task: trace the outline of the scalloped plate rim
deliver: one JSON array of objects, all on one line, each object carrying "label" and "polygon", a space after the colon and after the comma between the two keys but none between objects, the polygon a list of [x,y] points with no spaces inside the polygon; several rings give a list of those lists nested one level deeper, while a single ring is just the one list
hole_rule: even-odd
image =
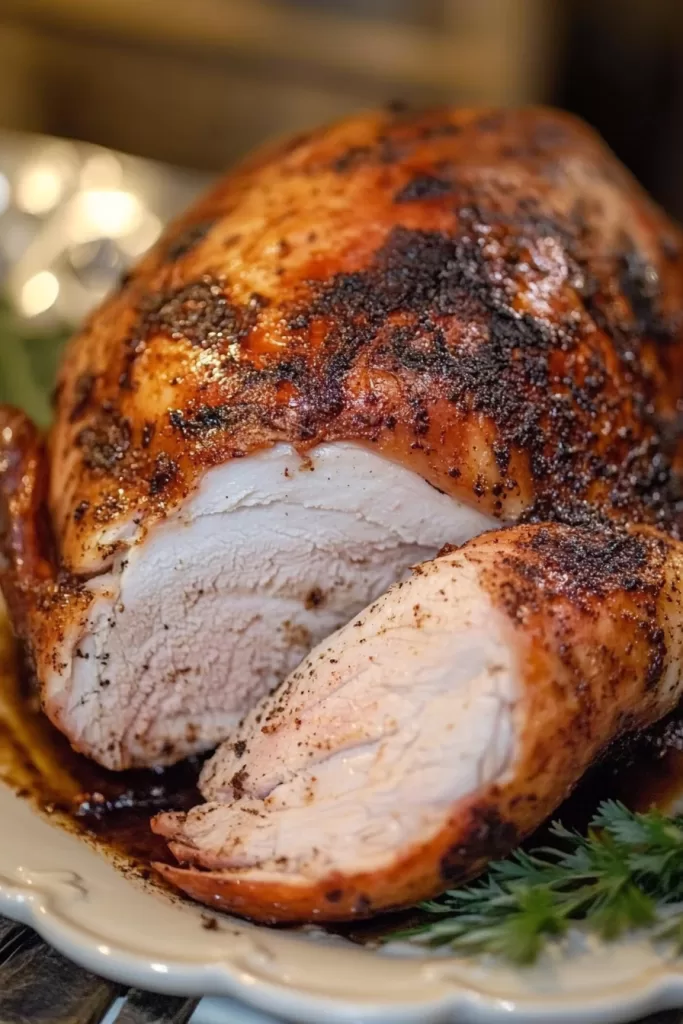
[{"label": "scalloped plate rim", "polygon": [[[112,865],[85,842],[56,828],[0,783],[0,807],[8,839],[0,844],[0,912],[31,927],[56,949],[88,969],[119,982],[173,995],[231,997],[250,1007],[293,1021],[338,1024],[365,1021],[382,1024],[444,1024],[455,1021],[482,1024],[541,1022],[545,1024],[575,1024],[589,1020],[594,1024],[609,1024],[683,1004],[683,961],[662,958],[627,984],[607,980],[602,990],[589,995],[529,992],[516,999],[488,991],[480,984],[446,979],[447,989],[436,998],[428,996],[428,979],[419,972],[468,971],[468,961],[423,957],[401,960],[403,974],[413,972],[416,984],[409,1000],[400,992],[393,1001],[339,993],[334,960],[360,956],[378,964],[376,955],[344,942],[314,943],[301,936],[236,923],[230,934],[234,947],[203,961],[162,954],[153,962],[151,951],[144,952],[132,937],[140,933],[135,915],[136,902],[149,898],[186,921],[194,929],[205,911],[171,903],[124,878]],[[290,956],[315,948],[329,959],[329,978],[314,986],[288,981],[286,971],[279,981],[263,977],[249,959],[277,962],[277,949],[286,947]],[[109,897],[98,875],[103,877],[112,871],[130,894],[132,913],[130,941],[114,939],[96,905]],[[56,855],[46,857],[48,866],[35,870],[20,861],[31,859],[31,831],[53,835]],[[644,941],[630,944],[626,953],[647,952],[652,957],[652,948]],[[92,902],[93,919],[84,923],[74,909],[86,910]],[[495,978],[498,968],[483,969],[483,978]],[[83,851],[74,865],[68,855],[75,849]],[[262,939],[266,953],[258,948]]]}]

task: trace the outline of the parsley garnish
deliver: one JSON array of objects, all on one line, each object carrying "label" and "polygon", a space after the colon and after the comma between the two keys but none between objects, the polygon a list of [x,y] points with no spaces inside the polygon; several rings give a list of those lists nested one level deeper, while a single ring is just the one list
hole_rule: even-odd
[{"label": "parsley garnish", "polygon": [[683,817],[668,818],[655,809],[645,813],[633,812],[617,801],[602,802],[585,836],[555,821],[549,831],[558,844],[528,851],[518,850],[507,859],[491,865],[483,879],[467,887],[448,891],[438,899],[419,904],[429,917],[415,927],[387,936],[387,940],[404,939],[430,947],[447,947],[465,954],[491,953],[518,964],[532,964],[548,942],[563,935],[573,923],[610,941],[633,929],[647,929],[653,938],[671,940],[683,953]]}]

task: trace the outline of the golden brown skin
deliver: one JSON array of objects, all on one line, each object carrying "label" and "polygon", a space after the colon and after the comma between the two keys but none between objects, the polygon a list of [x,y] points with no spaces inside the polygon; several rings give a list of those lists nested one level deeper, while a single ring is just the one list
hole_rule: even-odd
[{"label": "golden brown skin", "polygon": [[339,921],[404,907],[434,895],[479,873],[491,859],[506,855],[563,801],[593,761],[624,733],[646,727],[675,706],[682,689],[683,613],[681,602],[683,547],[654,532],[598,531],[554,525],[515,527],[481,536],[454,553],[454,567],[462,557],[474,562],[495,607],[506,616],[521,675],[523,727],[512,768],[504,777],[456,803],[446,826],[427,842],[399,851],[384,869],[352,875],[335,874],[308,882],[248,878],[249,872],[206,870],[199,852],[179,840],[174,815],[161,815],[155,822],[157,831],[168,834],[173,852],[186,867],[156,865],[163,876],[196,900],[264,922]]},{"label": "golden brown skin", "polygon": [[[134,517],[148,527],[178,506],[210,467],[284,439],[306,449],[335,438],[361,441],[421,474],[437,487],[500,518],[582,523],[606,518],[653,525],[679,536],[679,422],[683,353],[683,237],[586,126],[559,112],[531,109],[518,111],[448,110],[414,114],[371,113],[285,142],[242,164],[179,221],[73,339],[61,369],[50,448],[48,502],[55,549],[46,584],[32,524],[39,499],[15,472],[0,472],[0,489],[14,508],[8,572],[15,624],[36,651],[53,652],[59,631],[84,607],[79,580],[106,567],[117,547],[116,532]],[[527,770],[542,777],[533,814],[518,807],[514,823],[520,834],[556,804],[608,738],[620,732],[613,701],[596,699],[588,713],[576,694],[577,672],[559,664],[559,642],[546,653],[534,647],[528,665],[559,702],[545,746],[529,742]],[[649,713],[642,695],[650,647],[633,624],[641,618],[659,629],[660,608],[644,613],[646,596],[618,589],[588,604],[604,626],[604,673],[616,659],[623,703],[637,725]],[[379,884],[374,907],[403,901],[434,888],[442,859],[456,837],[468,836],[467,872],[496,852],[484,814],[492,800],[467,810],[431,851],[416,854],[417,882]],[[569,603],[565,613],[571,635],[588,643],[599,626]],[[585,748],[555,747],[558,729],[568,720],[589,730]],[[635,639],[629,664],[610,623],[620,617]],[[335,916],[359,912],[354,887],[364,892],[360,879],[335,908]],[[9,442],[8,463],[35,458],[20,443]],[[208,895],[212,879],[204,873],[186,882]],[[250,902],[243,886],[244,912],[256,914],[265,894]],[[306,893],[298,917],[319,904]]]},{"label": "golden brown skin", "polygon": [[15,626],[21,638],[28,641],[25,653],[30,663],[34,663],[36,651],[42,651],[53,663],[57,662],[63,622],[86,612],[89,600],[78,578],[62,569],[59,553],[54,547],[54,539],[47,507],[48,463],[43,439],[36,428],[21,411],[9,406],[0,406],[0,588],[11,610]]},{"label": "golden brown skin", "polygon": [[440,488],[507,521],[532,508],[537,518],[574,516],[581,500],[636,519],[672,525],[671,500],[679,494],[671,470],[673,422],[681,393],[682,237],[585,125],[557,111],[532,109],[517,111],[447,110],[414,114],[373,113],[277,145],[239,166],[180,220],[73,339],[62,367],[51,447],[50,505],[63,563],[74,572],[97,570],[113,551],[101,533],[134,515],[148,524],[169,511],[196,485],[205,468],[284,439],[307,449],[329,439],[361,440],[420,473]]},{"label": "golden brown skin", "polygon": [[[54,576],[54,565],[49,548],[49,535],[39,536],[41,510],[45,506],[47,477],[43,441],[38,431],[20,410],[7,406],[0,407],[0,525],[3,540],[2,549],[3,563],[14,565],[20,564],[28,579],[49,580]],[[20,599],[18,594],[13,600]]]},{"label": "golden brown skin", "polygon": [[[601,515],[657,524],[679,535],[678,434],[682,368],[683,238],[590,129],[570,116],[542,108],[516,111],[446,110],[407,114],[371,113],[281,143],[244,162],[176,223],[72,340],[61,369],[50,449],[48,501],[60,582],[49,628],[57,633],[73,620],[78,578],[106,568],[132,518],[146,529],[180,504],[208,468],[284,439],[304,450],[330,439],[358,440],[417,471],[437,487],[508,522],[520,517],[574,522]],[[51,654],[40,616],[24,600],[14,613],[15,625],[46,664]],[[36,582],[22,563],[12,570],[27,595]]]}]

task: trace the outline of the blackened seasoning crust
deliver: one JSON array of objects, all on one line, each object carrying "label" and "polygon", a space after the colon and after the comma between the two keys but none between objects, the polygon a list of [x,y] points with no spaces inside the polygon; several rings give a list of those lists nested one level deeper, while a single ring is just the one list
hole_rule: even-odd
[{"label": "blackened seasoning crust", "polygon": [[[647,665],[645,688],[649,691],[658,684],[665,665],[666,647],[664,631],[658,623],[658,603],[665,580],[665,567],[672,545],[662,534],[632,533],[620,526],[585,527],[577,526],[566,532],[550,525],[538,527],[527,536],[523,532],[511,551],[506,551],[500,558],[495,575],[489,575],[488,584],[499,605],[511,620],[526,625],[535,617],[550,616],[560,622],[567,607],[593,621],[598,605],[617,596],[628,602],[628,628],[644,652]],[[604,682],[618,692],[624,669],[614,662],[604,669]],[[569,644],[564,654],[568,663],[576,656]],[[600,647],[596,641],[594,655],[600,658]]]},{"label": "blackened seasoning crust", "polygon": [[452,185],[448,180],[429,174],[422,174],[413,178],[395,194],[394,201],[398,203],[403,203],[442,197],[452,192]]},{"label": "blackened seasoning crust", "polygon": [[220,430],[224,431],[243,422],[247,411],[240,406],[206,406],[202,405],[190,415],[186,415],[179,410],[171,410],[169,417],[172,427],[185,437],[197,436],[212,431]]},{"label": "blackened seasoning crust", "polygon": [[150,483],[150,494],[155,495],[161,493],[177,474],[178,470],[177,464],[167,454],[162,452],[155,458],[154,471]]},{"label": "blackened seasoning crust", "polygon": [[547,572],[543,581],[544,587],[577,601],[584,595],[599,599],[614,591],[658,593],[662,581],[661,568],[670,547],[663,538],[629,534],[615,529],[594,530],[576,529],[570,534],[557,535],[551,528],[540,528],[529,543],[529,549],[541,558],[539,566],[520,558],[518,571],[529,576],[537,572],[537,581],[541,583],[540,564],[546,567]]},{"label": "blackened seasoning crust", "polygon": [[630,304],[637,327],[637,332],[645,337],[658,338],[665,341],[671,338],[675,333],[676,323],[667,321],[662,315],[660,307],[660,279],[656,267],[645,259],[637,250],[628,248],[628,242],[621,258],[622,264],[621,285],[624,293]]},{"label": "blackened seasoning crust", "polygon": [[186,339],[198,347],[212,346],[238,339],[240,311],[225,295],[224,282],[205,276],[201,280],[146,298],[140,305],[140,317],[137,334],[146,338],[155,333],[166,334],[172,339]]},{"label": "blackened seasoning crust", "polygon": [[125,457],[130,447],[131,437],[131,429],[129,421],[120,415],[117,410],[104,407],[92,426],[84,427],[77,436],[76,443],[81,450],[84,465],[91,470],[110,473]]},{"label": "blackened seasoning crust", "polygon": [[[497,432],[493,453],[503,472],[513,448],[526,450],[540,498],[549,482],[557,519],[564,518],[558,496],[565,487],[571,487],[569,517],[578,496],[586,493],[597,475],[607,486],[613,507],[632,506],[634,491],[653,519],[674,528],[680,491],[680,479],[673,474],[664,428],[653,413],[653,380],[649,368],[640,367],[635,355],[642,341],[637,320],[627,329],[622,321],[611,322],[605,309],[601,323],[613,347],[596,346],[585,353],[586,342],[597,328],[590,309],[577,304],[574,317],[558,323],[515,310],[509,290],[519,247],[509,247],[509,228],[467,211],[471,232],[455,238],[441,233],[393,229],[368,271],[337,275],[316,294],[305,315],[299,314],[297,327],[324,315],[334,325],[328,338],[330,350],[326,377],[315,391],[320,413],[339,411],[344,401],[344,381],[362,350],[370,364],[394,375],[419,374],[422,380],[412,380],[412,428],[418,435],[426,432],[429,399],[437,392],[464,412],[482,413],[494,422]],[[637,408],[649,429],[647,443],[634,447],[618,434],[607,444],[595,426],[608,418]],[[498,227],[505,244],[502,260],[488,261],[476,233]],[[464,346],[459,335],[449,337],[449,316],[466,319],[479,336],[476,343]],[[614,394],[619,377],[610,367],[615,354],[623,361],[623,392]],[[568,236],[562,226],[554,225],[555,236],[566,248]],[[573,274],[582,276],[579,260],[567,249]],[[522,230],[530,233],[536,228],[525,209]],[[575,367],[587,355],[589,372],[578,374]],[[658,337],[671,338],[673,333],[658,321]],[[391,321],[401,313],[401,326],[390,328]],[[547,503],[534,517],[543,518],[548,515]],[[628,336],[628,349],[622,353],[625,332]],[[541,229],[548,233],[552,226],[543,222]]]},{"label": "blackened seasoning crust", "polygon": [[[80,451],[70,475],[74,493],[92,509],[79,523],[65,510],[63,544],[77,565],[84,531],[132,512],[143,519],[166,513],[182,500],[207,468],[284,440],[306,449],[334,439],[359,441],[417,471],[436,487],[504,521],[649,522],[678,536],[683,493],[678,475],[683,368],[683,248],[678,230],[647,199],[597,138],[580,123],[551,111],[439,111],[372,114],[309,134],[258,154],[219,184],[139,266],[124,292],[111,298],[71,344],[59,394],[55,452]],[[155,459],[162,452],[179,467],[160,489]],[[92,398],[83,405],[87,377],[97,371]]]}]

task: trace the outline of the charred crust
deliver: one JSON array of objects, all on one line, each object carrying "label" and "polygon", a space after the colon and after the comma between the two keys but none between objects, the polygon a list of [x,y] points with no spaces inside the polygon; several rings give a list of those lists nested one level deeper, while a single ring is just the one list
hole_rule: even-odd
[{"label": "charred crust", "polygon": [[179,288],[163,290],[159,293],[145,296],[139,303],[137,326],[128,345],[136,355],[144,349],[145,343],[150,337],[161,334],[177,341],[185,341],[199,348],[223,348],[232,343],[238,343],[246,337],[256,324],[260,311],[268,305],[268,301],[255,291],[244,305],[233,303],[227,293],[225,280],[206,275]]},{"label": "charred crust", "polygon": [[131,391],[133,388],[133,375],[135,364],[138,358],[146,350],[146,343],[145,338],[136,333],[126,337],[123,347],[123,353],[120,373],[118,379],[119,388],[123,391]]},{"label": "charred crust", "polygon": [[[676,529],[674,510],[681,489],[666,439],[666,421],[656,419],[654,383],[636,356],[645,314],[651,331],[661,338],[664,330],[650,304],[656,297],[632,283],[633,319],[628,326],[592,294],[586,305],[578,304],[575,318],[556,323],[513,309],[510,289],[518,245],[512,239],[552,234],[575,262],[577,279],[585,280],[570,242],[576,229],[573,223],[549,220],[528,203],[520,211],[519,224],[501,223],[480,208],[460,211],[470,232],[459,236],[394,227],[366,271],[339,274],[315,287],[309,303],[290,319],[290,329],[301,331],[320,319],[329,324],[323,373],[308,408],[315,410],[319,423],[342,413],[346,379],[359,359],[404,379],[413,393],[411,428],[418,437],[428,431],[427,404],[439,393],[466,415],[483,414],[496,425],[493,455],[501,475],[506,474],[514,450],[526,451],[539,500],[561,509],[560,495],[568,495],[572,507],[599,477],[605,482],[612,510],[633,509],[634,491],[642,508],[642,518]],[[577,354],[595,328],[596,320],[624,361],[617,373],[608,368],[604,345],[589,346],[587,372],[578,372]],[[637,445],[616,430],[606,443],[599,422],[618,416],[632,420],[634,407],[645,443]],[[479,226],[497,232],[503,247],[499,262],[487,259],[477,237]],[[462,345],[453,318],[470,323],[479,335],[476,344]],[[400,314],[401,327],[390,324]]]},{"label": "charred crust", "polygon": [[149,489],[150,495],[155,496],[161,493],[178,474],[178,467],[176,462],[168,455],[162,452],[157,455],[154,462],[154,470],[150,480]]},{"label": "charred crust", "polygon": [[431,174],[423,173],[415,176],[394,195],[394,203],[400,204],[439,198],[449,195],[453,190],[452,183],[445,179]]},{"label": "charred crust", "polygon": [[449,111],[439,109],[423,110],[406,108],[399,113],[388,114],[380,123],[372,141],[361,144],[353,144],[345,148],[332,159],[329,166],[337,174],[347,174],[368,166],[389,166],[398,164],[401,159],[415,150],[419,146],[432,140],[445,139],[459,135],[463,130],[463,126],[454,122]]},{"label": "charred crust", "polygon": [[611,526],[587,528],[577,525],[569,532],[551,526],[540,527],[529,536],[523,535],[517,539],[513,550],[502,555],[497,564],[502,573],[500,582],[491,579],[491,584],[507,614],[514,620],[547,609],[551,603],[560,599],[569,601],[573,606],[588,608],[595,601],[616,593],[633,595],[650,601],[658,596],[664,582],[663,568],[669,549],[668,543],[661,537],[637,536]]},{"label": "charred crust", "polygon": [[184,437],[197,437],[212,431],[221,430],[229,430],[237,426],[244,421],[245,409],[241,406],[224,405],[218,406],[209,406],[205,405],[199,407],[193,412],[188,415],[180,410],[171,410],[169,414],[170,425]]},{"label": "charred crust", "polygon": [[655,266],[633,247],[628,245],[620,256],[621,271],[620,276],[621,289],[631,305],[637,334],[664,342],[673,340],[680,326],[678,318],[664,316],[661,309],[661,284],[659,274]]},{"label": "charred crust", "polygon": [[[244,292],[245,279],[229,261],[234,282],[218,271],[186,280],[193,261],[165,266],[164,252],[181,257],[216,216],[229,242],[234,179],[215,208],[203,203],[194,221],[161,246],[156,264],[138,272],[129,300],[105,308],[97,322],[117,351],[97,381],[98,399],[111,405],[80,434],[84,469],[112,478],[109,496],[98,494],[92,509],[114,514],[115,492],[122,483],[144,507],[154,469],[147,451],[154,427],[142,426],[134,368],[144,353],[144,373],[154,373],[162,355],[169,355],[177,397],[157,421],[158,437],[188,440],[195,472],[283,439],[306,449],[324,441],[363,440],[406,460],[446,492],[466,488],[470,500],[497,516],[520,514],[529,522],[548,520],[590,526],[612,519],[651,523],[677,536],[683,517],[683,491],[677,471],[682,419],[676,405],[681,368],[680,284],[672,260],[681,258],[679,233],[633,190],[616,162],[590,133],[569,118],[542,111],[434,111],[379,115],[364,121],[358,131],[319,133],[304,151],[296,138],[245,164],[235,190],[260,188],[263,167],[293,178],[337,171],[377,205],[379,239],[368,253],[362,221],[348,212],[348,252],[329,247],[319,221],[302,217],[302,249],[270,299]],[[294,242],[283,225],[263,249],[258,231],[252,242],[254,260],[277,274]],[[603,194],[606,190],[639,213],[620,235],[609,234]],[[480,479],[458,444],[459,427],[475,423],[482,436]],[[191,472],[163,489],[164,508],[194,482]],[[565,155],[574,154],[586,186],[567,174]],[[405,227],[400,220],[422,224],[420,210],[405,205],[425,200],[424,228]],[[343,196],[345,181],[327,179],[330,189]],[[442,194],[436,222],[426,205]],[[136,448],[125,428],[126,415],[135,427]],[[520,173],[510,187],[509,160]],[[311,232],[320,240],[313,253],[308,249]]]},{"label": "charred crust", "polygon": [[589,737],[593,728],[591,686],[586,680],[586,664],[569,639],[563,641],[566,614],[592,621],[601,603],[617,597],[615,615],[621,615],[630,641],[617,659],[607,645],[594,642],[592,650],[593,664],[600,666],[600,685],[604,692],[616,695],[626,676],[633,676],[632,656],[639,658],[645,690],[652,690],[660,681],[666,662],[666,636],[658,621],[658,604],[665,582],[665,568],[671,545],[662,535],[648,534],[635,535],[618,526],[574,526],[570,531],[552,525],[519,534],[511,548],[504,548],[493,569],[485,570],[487,584],[496,603],[511,621],[526,624],[535,620],[550,624],[555,636],[555,653],[574,682],[578,708],[573,719],[572,734]]}]

